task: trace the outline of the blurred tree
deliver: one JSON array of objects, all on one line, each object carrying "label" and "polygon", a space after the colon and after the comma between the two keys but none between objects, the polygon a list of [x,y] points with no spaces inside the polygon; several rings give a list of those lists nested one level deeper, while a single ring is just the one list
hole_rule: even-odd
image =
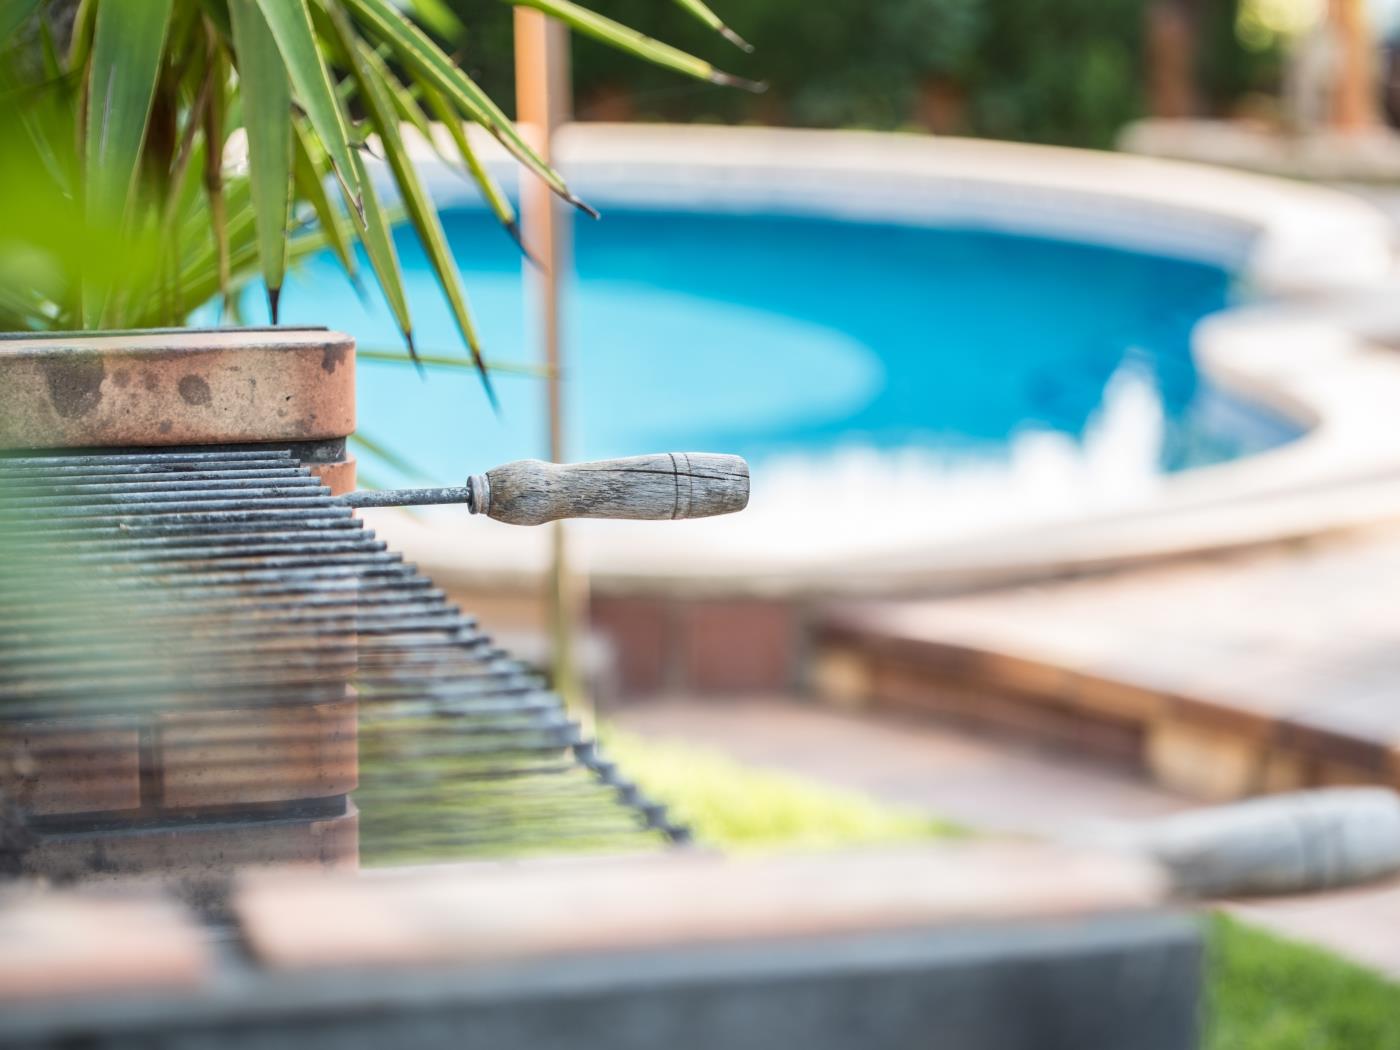
[{"label": "blurred tree", "polygon": [[1246,5],[1240,0],[1194,0],[1197,6],[1197,73],[1199,87],[1208,115],[1230,116],[1245,99],[1256,93],[1277,90],[1281,76],[1282,64],[1281,42],[1278,38],[1251,36],[1243,30],[1243,9]]},{"label": "blurred tree", "polygon": [[[629,65],[587,39],[573,46],[578,118],[777,123],[802,126],[925,127],[932,130],[1077,145],[1110,146],[1121,125],[1144,111],[1145,0],[877,0],[749,0],[729,11],[736,29],[755,45],[755,54],[729,61],[735,72],[768,82],[768,94],[750,96],[672,79],[644,66]],[[1200,102],[1207,111],[1227,111],[1240,94],[1259,85],[1265,57],[1242,47],[1235,32],[1237,0],[1179,0],[1196,8],[1195,74]],[[500,98],[510,83],[508,15],[497,0],[451,0],[472,33],[461,43],[463,64]],[[598,0],[598,7],[613,17],[698,54],[711,54],[716,44],[674,6],[652,0]]]},{"label": "blurred tree", "polygon": [[975,133],[1022,140],[1105,147],[1111,145],[1118,128],[1142,112],[1143,0],[985,0],[987,32],[983,34],[967,75],[970,102],[969,123]]},{"label": "blurred tree", "polygon": [[[734,72],[767,82],[766,95],[740,97],[705,84],[683,83],[641,67],[629,69],[591,40],[575,38],[573,59],[578,116],[582,119],[629,118],[659,120],[761,121],[804,125],[893,127],[909,121],[916,108],[920,86],[926,78],[960,74],[981,33],[984,0],[822,0],[753,0],[729,10],[735,29],[756,47],[753,56],[727,59]],[[461,62],[500,98],[510,81],[509,49],[500,46],[509,34],[509,15],[497,0],[452,0],[453,7],[473,29],[462,45]],[[597,5],[610,16],[690,52],[712,53],[715,44],[678,6],[649,0],[608,0]]]}]

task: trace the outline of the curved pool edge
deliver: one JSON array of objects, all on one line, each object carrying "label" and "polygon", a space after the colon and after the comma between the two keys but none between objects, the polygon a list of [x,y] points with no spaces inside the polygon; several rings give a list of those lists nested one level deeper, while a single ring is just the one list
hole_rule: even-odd
[{"label": "curved pool edge", "polygon": [[[1388,307],[1380,293],[1394,277],[1391,225],[1373,206],[1336,190],[1171,161],[1039,146],[894,134],[751,128],[574,125],[561,134],[556,155],[576,190],[605,209],[609,203],[745,210],[772,207],[865,219],[1002,228],[1152,251],[1230,266],[1263,302],[1226,311],[1201,323],[1193,340],[1199,369],[1224,392],[1275,411],[1306,429],[1301,437],[1269,452],[1168,477],[1141,507],[1028,529],[1002,529],[976,539],[897,545],[872,557],[843,548],[838,535],[821,555],[793,561],[780,544],[727,558],[721,543],[699,548],[663,525],[610,537],[607,527],[585,529],[581,539],[590,573],[611,589],[768,594],[939,591],[1052,576],[1215,550],[1256,546],[1400,518],[1400,428],[1390,421],[1400,400],[1400,362],[1377,342],[1400,330],[1400,309]],[[435,572],[518,581],[543,571],[544,536],[481,536],[467,553],[445,529],[385,514],[372,522]],[[429,160],[428,184],[441,203],[453,203],[463,193],[461,179]],[[821,530],[820,508],[813,507],[810,528]]]}]

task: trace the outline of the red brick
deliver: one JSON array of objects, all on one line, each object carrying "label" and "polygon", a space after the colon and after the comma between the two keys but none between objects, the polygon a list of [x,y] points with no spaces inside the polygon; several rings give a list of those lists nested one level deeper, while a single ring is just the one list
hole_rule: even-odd
[{"label": "red brick", "polygon": [[357,785],[357,705],[353,700],[335,704],[288,706],[250,710],[168,714],[160,716],[157,757],[160,777],[160,804],[169,808],[188,808],[326,797],[348,793]]},{"label": "red brick", "polygon": [[333,495],[341,495],[355,490],[357,481],[356,470],[356,460],[354,456],[348,455],[338,462],[308,464],[309,472],[330,489]]},{"label": "red brick", "polygon": [[205,939],[192,918],[173,903],[153,897],[106,899],[63,893],[14,893],[0,900],[0,1001],[16,1004],[41,999],[192,989],[207,981],[212,965]]},{"label": "red brick", "polygon": [[314,440],[345,437],[355,430],[354,342],[345,334],[323,330],[280,328],[263,330],[218,330],[134,331],[111,335],[36,335],[3,343],[5,382],[0,385],[0,448],[156,446]]},{"label": "red brick", "polygon": [[781,601],[735,599],[729,600],[691,600],[677,606],[677,626],[681,643],[683,683],[690,693],[734,693],[776,691],[790,687],[797,678],[798,635],[795,606]]},{"label": "red brick", "polygon": [[621,692],[627,696],[652,695],[665,691],[674,660],[673,602],[667,598],[607,595],[594,592],[590,601],[590,615],[593,628],[609,640],[614,649]]},{"label": "red brick", "polygon": [[254,954],[267,966],[289,970],[466,962],[497,964],[504,960],[764,939],[786,939],[989,923],[1069,919],[1089,914],[1135,911],[1162,903],[1167,886],[1156,868],[1137,858],[1029,844],[962,844],[939,847],[840,854],[792,854],[740,859],[701,854],[676,854],[619,860],[460,865],[377,875],[374,879],[292,877],[274,874],[245,877],[233,903]]},{"label": "red brick", "polygon": [[221,878],[234,871],[254,867],[295,867],[355,870],[358,866],[358,814],[352,806],[341,816],[309,819],[250,820],[103,832],[45,835],[23,855],[24,873],[45,877],[57,882],[80,880],[86,885],[104,882],[120,883],[134,876],[167,877],[183,882],[211,877]]},{"label": "red brick", "polygon": [[138,730],[129,727],[105,728],[97,724],[77,725],[59,722],[35,722],[0,729],[0,790],[25,813],[40,816],[133,809],[140,807],[140,751]]}]

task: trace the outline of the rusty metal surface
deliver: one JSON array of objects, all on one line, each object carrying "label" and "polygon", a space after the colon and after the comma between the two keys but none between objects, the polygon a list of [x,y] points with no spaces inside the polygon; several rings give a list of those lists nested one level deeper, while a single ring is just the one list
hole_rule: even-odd
[{"label": "rusty metal surface", "polygon": [[106,334],[75,333],[0,339],[0,448],[17,449],[196,445],[253,442],[301,442],[347,436],[355,426],[354,341],[346,334],[322,329],[279,328],[275,329],[159,330]]}]

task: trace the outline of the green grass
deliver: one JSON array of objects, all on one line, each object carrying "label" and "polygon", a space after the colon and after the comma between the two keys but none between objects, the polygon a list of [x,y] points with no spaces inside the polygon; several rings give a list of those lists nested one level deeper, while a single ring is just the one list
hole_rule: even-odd
[{"label": "green grass", "polygon": [[1220,915],[1213,919],[1208,938],[1207,1050],[1397,1050],[1400,1046],[1400,987],[1372,972],[1313,947],[1292,942]]},{"label": "green grass", "polygon": [[[1400,1050],[1400,987],[1374,973],[1315,948],[1286,940],[1221,915],[1210,918],[1206,933],[1208,963],[1204,1050]],[[699,842],[725,849],[824,848],[947,837],[963,832],[929,816],[890,806],[855,793],[836,790],[793,776],[757,769],[701,748],[610,732],[603,737],[607,751],[649,796],[666,803],[677,817],[691,824]]]},{"label": "green grass", "polygon": [[748,766],[708,750],[670,741],[645,740],[613,730],[602,733],[605,752],[648,796],[667,805],[674,817],[690,826],[698,843],[728,850],[773,848],[820,849],[856,845],[915,841],[960,834],[959,828],[919,812],[894,807],[857,793],[838,790],[805,779]]}]

